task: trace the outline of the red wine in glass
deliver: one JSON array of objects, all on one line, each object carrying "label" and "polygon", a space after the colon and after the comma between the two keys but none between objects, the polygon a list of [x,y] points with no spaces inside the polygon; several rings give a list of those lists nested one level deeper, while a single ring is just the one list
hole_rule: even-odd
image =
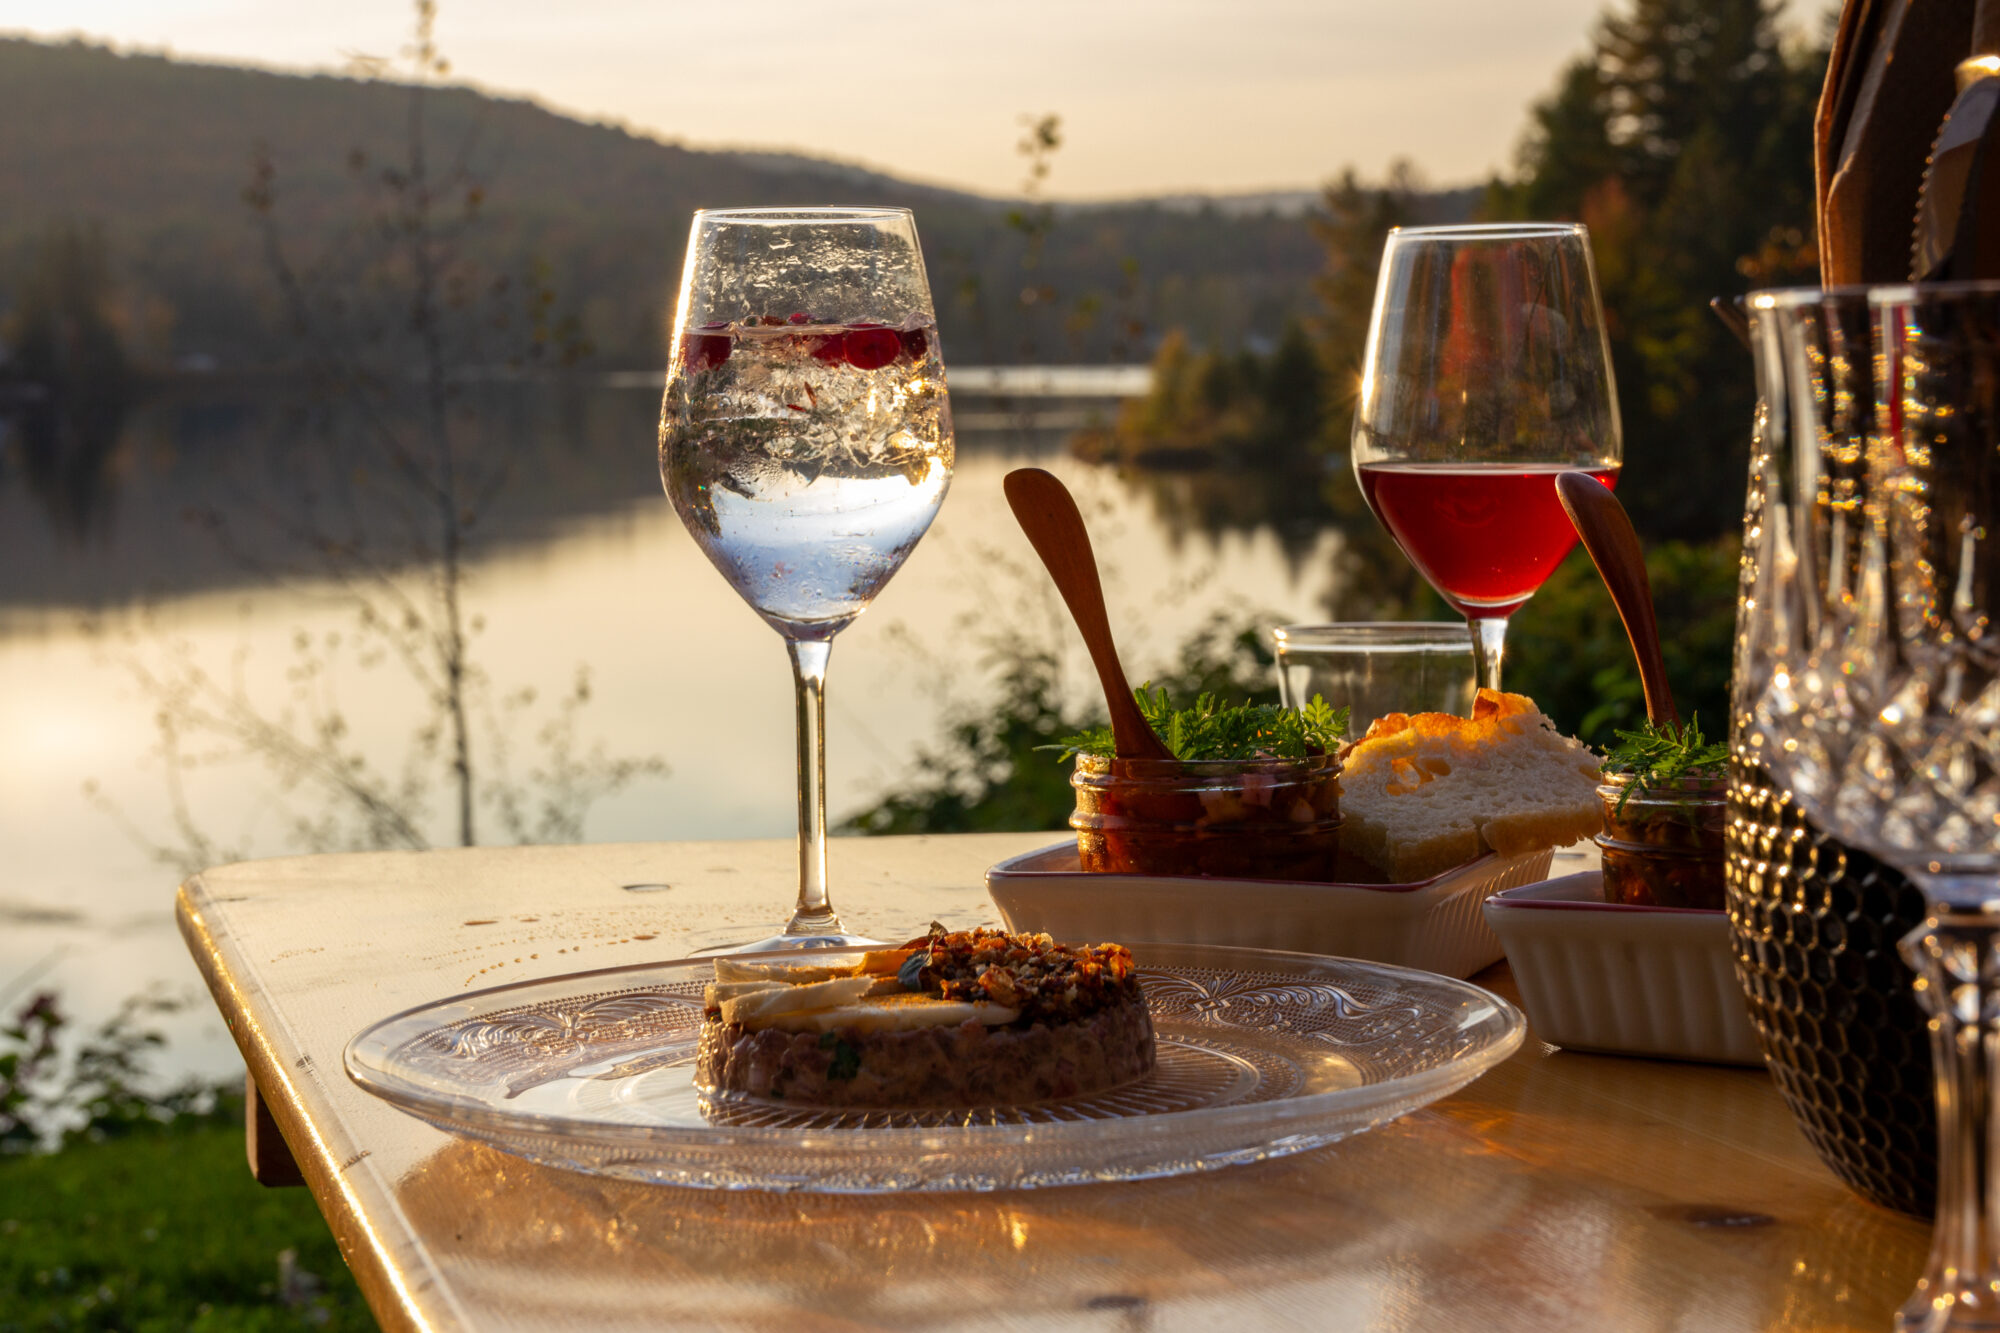
[{"label": "red wine in glass", "polygon": [[1524,604],[1576,544],[1577,534],[1556,496],[1555,477],[1566,471],[1581,471],[1614,488],[1620,471],[1617,467],[1573,468],[1558,464],[1472,463],[1468,464],[1378,463],[1358,467],[1359,484],[1371,508],[1411,561],[1444,598],[1469,619],[1504,618]]},{"label": "red wine in glass", "polygon": [[1429,582],[1468,619],[1480,686],[1500,690],[1507,618],[1533,595],[1577,540],[1553,484],[1564,471],[1580,471],[1612,486],[1622,461],[1622,435],[1604,320],[1585,227],[1570,223],[1510,223],[1392,229],[1385,244],[1350,447],[1357,479],[1374,513]]}]

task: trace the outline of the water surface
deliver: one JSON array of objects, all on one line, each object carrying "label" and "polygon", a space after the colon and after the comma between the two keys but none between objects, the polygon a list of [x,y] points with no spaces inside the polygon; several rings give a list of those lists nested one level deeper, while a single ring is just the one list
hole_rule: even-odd
[{"label": "water surface", "polygon": [[[338,705],[354,748],[395,761],[429,713],[423,693],[392,660],[369,666],[357,658],[353,607],[326,578],[276,582],[266,572],[283,552],[271,518],[292,501],[285,483],[338,434],[273,404],[221,396],[153,402],[132,415],[117,440],[64,474],[28,466],[17,438],[0,471],[0,838],[10,874],[0,888],[0,1007],[12,1007],[29,986],[56,986],[76,1012],[96,1018],[148,983],[186,990],[199,984],[170,920],[178,869],[147,846],[176,841],[175,785],[159,752],[159,697],[138,684],[133,668],[169,675],[177,661],[198,665],[273,717],[294,706],[301,651],[327,665],[310,689]],[[707,563],[659,490],[653,439],[658,390],[640,385],[492,386],[483,426],[519,455],[510,488],[489,514],[468,577],[469,606],[483,624],[474,653],[493,683],[493,715],[517,773],[535,768],[537,729],[583,665],[593,683],[578,735],[620,754],[658,756],[670,769],[592,805],[582,829],[589,841],[788,836],[794,827],[791,689],[783,645]],[[1153,492],[1065,457],[1062,427],[1104,411],[1103,403],[1037,400],[1040,428],[1006,401],[959,399],[958,472],[934,527],[873,607],[835,640],[828,694],[829,798],[835,820],[896,789],[948,719],[992,699],[996,653],[1012,642],[1061,646],[1069,690],[1095,689],[1080,645],[1003,502],[1000,478],[1026,461],[1052,467],[1077,491],[1107,576],[1114,625],[1137,680],[1217,613],[1309,620],[1325,599],[1339,537],[1247,525],[1213,538],[1185,529]],[[184,736],[183,754],[203,762],[178,774],[185,815],[219,850],[246,857],[291,854],[316,807],[253,760],[217,755],[198,732]],[[204,1003],[173,1027],[172,1065],[218,1076],[236,1068],[235,1051]],[[186,516],[205,505],[242,517],[238,550],[223,549]],[[431,790],[422,830],[439,844],[455,836],[448,793]],[[527,687],[539,692],[535,706],[509,710],[499,701]]]}]

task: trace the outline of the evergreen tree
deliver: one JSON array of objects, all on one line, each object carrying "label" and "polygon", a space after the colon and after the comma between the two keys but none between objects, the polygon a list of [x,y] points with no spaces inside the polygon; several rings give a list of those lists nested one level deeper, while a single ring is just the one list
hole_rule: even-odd
[{"label": "evergreen tree", "polygon": [[1320,499],[1345,536],[1338,559],[1340,574],[1326,610],[1333,619],[1418,618],[1436,614],[1442,606],[1367,507],[1346,457],[1358,396],[1378,273],[1386,238],[1392,228],[1439,220],[1422,216],[1422,180],[1409,162],[1396,162],[1381,186],[1366,186],[1351,166],[1326,188],[1314,230],[1325,251],[1324,266],[1313,287],[1321,309],[1314,325],[1314,341],[1323,372],[1322,421],[1315,445],[1340,459],[1339,465],[1321,471]]},{"label": "evergreen tree", "polygon": [[1565,70],[1553,94],[1534,108],[1515,181],[1492,186],[1486,209],[1495,218],[1579,219],[1591,227],[1624,417],[1626,461],[1620,492],[1648,535],[1699,538],[1731,531],[1737,523],[1753,400],[1749,356],[1705,308],[1711,296],[1732,297],[1754,287],[1816,281],[1810,238],[1814,208],[1811,123],[1827,52],[1787,48],[1774,0],[1631,0],[1630,8],[1601,20],[1590,52]]},{"label": "evergreen tree", "polygon": [[1421,184],[1412,165],[1398,161],[1381,187],[1365,186],[1351,166],[1323,192],[1323,214],[1313,220],[1314,231],[1325,250],[1325,266],[1313,285],[1321,310],[1314,329],[1319,355],[1329,381],[1325,443],[1343,452],[1356,398],[1380,261],[1387,234],[1394,227],[1414,224]]}]

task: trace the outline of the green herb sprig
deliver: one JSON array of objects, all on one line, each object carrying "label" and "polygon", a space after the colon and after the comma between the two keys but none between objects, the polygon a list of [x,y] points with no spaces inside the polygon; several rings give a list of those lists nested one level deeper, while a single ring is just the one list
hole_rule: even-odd
[{"label": "green herb sprig", "polygon": [[1728,756],[1727,743],[1707,741],[1700,729],[1698,716],[1692,716],[1681,726],[1656,727],[1649,719],[1636,730],[1615,730],[1619,743],[1608,753],[1604,767],[1606,772],[1630,776],[1614,810],[1621,814],[1625,803],[1635,792],[1648,795],[1673,786],[1686,777],[1718,777],[1723,775]]},{"label": "green herb sprig", "polygon": [[[1133,692],[1142,714],[1176,760],[1245,760],[1263,757],[1300,758],[1330,751],[1347,731],[1348,708],[1333,709],[1318,695],[1299,710],[1273,705],[1224,705],[1212,694],[1203,693],[1190,708],[1173,708],[1163,687],[1154,691],[1149,682]],[[1110,758],[1115,752],[1114,736],[1108,725],[1080,731],[1057,744],[1037,748],[1058,751],[1063,761],[1079,753]]]}]

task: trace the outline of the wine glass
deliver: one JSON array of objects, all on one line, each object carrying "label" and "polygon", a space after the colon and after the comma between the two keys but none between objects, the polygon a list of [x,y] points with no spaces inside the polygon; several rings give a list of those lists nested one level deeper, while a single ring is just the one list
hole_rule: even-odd
[{"label": "wine glass", "polygon": [[1940,1130],[1936,1228],[1927,1270],[1895,1321],[1902,1333],[2000,1328],[2000,1112],[1992,1063],[2000,1056],[2000,637],[2000,554],[2000,284],[1964,284],[1822,293],[1757,293],[1749,302],[1754,335],[1776,382],[1766,387],[1767,445],[1752,461],[1751,484],[1760,503],[1746,537],[1745,629],[1737,666],[1750,707],[1746,758],[1763,763],[1816,822],[1900,869],[1925,891],[1931,915],[1902,942],[1931,1031]]},{"label": "wine glass", "polygon": [[1372,313],[1351,449],[1360,487],[1374,513],[1433,587],[1469,620],[1481,686],[1499,689],[1507,620],[1539,587],[1578,540],[1554,487],[1558,473],[1579,469],[1614,487],[1622,460],[1622,433],[1587,228],[1578,223],[1394,228],[1386,242]]},{"label": "wine glass", "polygon": [[827,891],[824,760],[824,684],[833,636],[865,610],[924,535],[946,493],[954,464],[954,438],[933,306],[911,212],[901,208],[700,210],[694,216],[672,331],[672,349],[659,430],[661,481],[691,535],[736,591],[785,639],[795,679],[798,761],[799,890],[796,910],[782,934],[744,948],[768,949],[874,943],[844,931]]}]

